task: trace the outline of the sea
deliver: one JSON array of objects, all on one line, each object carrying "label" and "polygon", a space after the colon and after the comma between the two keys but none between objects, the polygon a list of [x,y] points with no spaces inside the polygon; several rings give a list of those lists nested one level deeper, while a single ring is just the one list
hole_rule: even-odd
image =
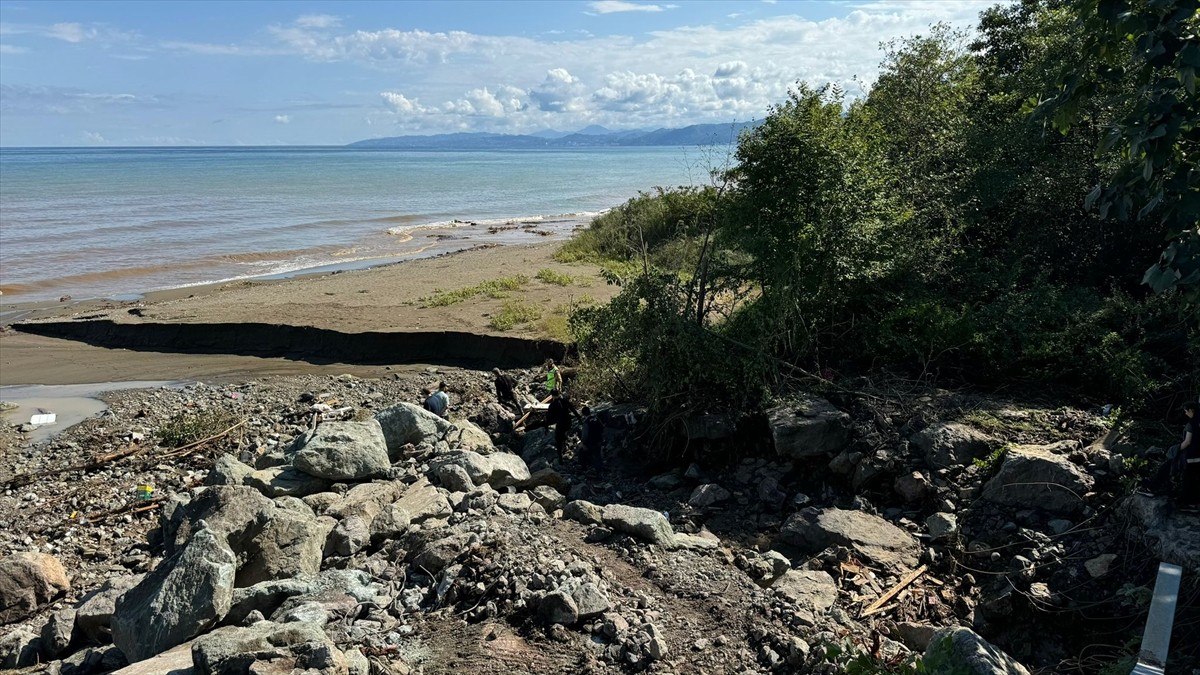
[{"label": "sea", "polygon": [[0,148],[0,299],[4,304],[92,298],[137,299],[143,292],[252,278],[270,278],[314,271],[358,268],[486,245],[531,243],[566,238],[598,214],[653,188],[708,183],[713,155],[711,149],[674,147],[480,151],[369,150],[335,147],[180,147],[176,148]]}]

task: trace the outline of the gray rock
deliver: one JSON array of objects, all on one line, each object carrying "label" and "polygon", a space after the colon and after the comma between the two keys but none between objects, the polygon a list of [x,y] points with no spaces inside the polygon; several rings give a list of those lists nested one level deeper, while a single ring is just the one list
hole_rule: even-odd
[{"label": "gray rock", "polygon": [[612,608],[611,602],[606,594],[593,582],[581,578],[574,577],[567,579],[557,590],[569,594],[576,608],[579,621],[597,617]]},{"label": "gray rock", "polygon": [[947,538],[955,534],[958,528],[957,520],[955,514],[941,513],[935,513],[928,517],[925,522],[930,536],[932,540],[936,541]]},{"label": "gray rock", "polygon": [[231,608],[237,559],[223,540],[208,529],[202,529],[195,533],[180,553],[165,561],[136,586],[118,598],[112,624],[113,642],[131,662],[143,660],[193,638],[217,623]]},{"label": "gray rock", "polygon": [[830,575],[824,571],[802,570],[787,570],[770,586],[773,590],[793,603],[818,615],[824,614],[836,601],[838,587]]},{"label": "gray rock", "polygon": [[920,624],[912,622],[899,622],[896,626],[896,634],[900,642],[913,651],[923,652],[927,648],[938,628],[927,624]]},{"label": "gray rock", "polygon": [[489,453],[495,449],[490,436],[475,424],[467,420],[459,419],[451,421],[454,427],[447,435],[446,439],[452,447],[475,450],[484,453]]},{"label": "gray rock", "polygon": [[475,483],[465,468],[456,464],[444,464],[436,469],[433,474],[441,485],[452,492],[469,492],[475,487]]},{"label": "gray rock", "polygon": [[533,502],[529,495],[525,493],[503,493],[499,495],[497,503],[501,508],[514,513],[522,513],[528,510]]},{"label": "gray rock", "polygon": [[672,548],[674,544],[674,530],[665,516],[654,510],[617,504],[611,504],[603,507],[601,516],[604,524],[618,531],[633,535],[665,548]]},{"label": "gray rock", "polygon": [[429,463],[431,472],[435,476],[440,476],[445,469],[452,466],[461,467],[469,477],[472,485],[478,485],[488,481],[492,472],[492,466],[488,457],[470,450],[457,450],[442,454],[431,459]]},{"label": "gray rock", "polygon": [[344,651],[347,667],[347,675],[371,675],[370,661],[359,648],[351,648]]},{"label": "gray rock", "polygon": [[450,422],[418,406],[407,403],[400,403],[376,414],[375,419],[381,425],[388,452],[395,458],[399,460],[402,449],[406,444],[419,445],[424,442],[434,446],[454,428]]},{"label": "gray rock", "polygon": [[312,508],[305,503],[302,499],[292,496],[281,496],[276,497],[272,500],[280,509],[293,512],[309,518],[315,518],[316,514]]},{"label": "gray rock", "polygon": [[666,640],[661,631],[652,623],[645,623],[639,629],[650,638],[646,644],[647,653],[653,660],[662,660],[669,651]]},{"label": "gray rock", "polygon": [[792,515],[781,528],[779,537],[784,541],[812,553],[820,551],[831,545],[847,546],[877,563],[891,566],[904,565],[911,567],[917,564],[921,548],[910,534],[880,518],[858,511],[850,511],[833,508],[820,509],[808,507]]},{"label": "gray rock", "polygon": [[1067,515],[1080,512],[1086,505],[1082,497],[1093,487],[1094,479],[1064,456],[1055,453],[1047,446],[1015,446],[1007,452],[998,473],[985,484],[981,496],[985,500],[1010,506],[1025,507],[1034,506],[1054,514]]},{"label": "gray rock", "polygon": [[391,463],[383,430],[376,420],[364,422],[329,422],[319,425],[312,436],[303,441],[292,460],[294,466],[304,472],[317,477],[330,480],[359,480],[386,473]]},{"label": "gray rock", "polygon": [[388,481],[384,482],[363,483],[352,487],[341,500],[329,506],[324,513],[332,517],[341,519],[354,515],[360,516],[369,522],[381,512],[385,506],[394,502],[403,495],[407,488],[403,483]]},{"label": "gray rock", "polygon": [[0,668],[7,669],[23,668],[35,665],[38,661],[41,648],[41,639],[30,626],[20,625],[6,631],[0,638]]},{"label": "gray rock", "polygon": [[53,600],[70,589],[70,582],[60,562],[54,556],[40,553],[21,552],[0,559],[0,625],[14,621],[40,606]]},{"label": "gray rock", "polygon": [[236,586],[247,586],[268,580],[315,574],[320,570],[323,549],[328,532],[314,516],[277,508],[263,527],[251,540],[242,553],[244,561],[237,573]]},{"label": "gray rock", "polygon": [[1103,554],[1090,559],[1084,563],[1085,568],[1091,578],[1098,578],[1107,574],[1112,564],[1117,559],[1117,554]]},{"label": "gray rock", "polygon": [[430,484],[427,479],[423,477],[407,488],[403,495],[396,501],[396,505],[405,510],[409,515],[412,523],[420,523],[427,519],[450,515],[453,511],[445,496]]},{"label": "gray rock", "polygon": [[1060,535],[1069,531],[1074,525],[1073,521],[1062,519],[1051,519],[1047,524],[1053,534]]},{"label": "gray rock", "polygon": [[460,533],[438,539],[425,545],[412,560],[414,565],[431,573],[436,574],[463,555],[479,540],[478,536],[472,533]]},{"label": "gray rock", "polygon": [[330,481],[311,475],[292,466],[277,466],[253,471],[242,483],[256,488],[266,496],[274,498],[283,496],[304,497],[325,492],[330,486]]},{"label": "gray rock", "polygon": [[248,477],[254,472],[254,468],[241,462],[231,454],[222,454],[214,463],[205,480],[206,485],[243,485]]},{"label": "gray rock", "polygon": [[271,615],[289,598],[317,593],[321,590],[316,580],[291,578],[268,581],[247,587],[234,589],[231,607],[223,622],[230,625],[242,625],[252,614]]},{"label": "gray rock", "polygon": [[160,515],[164,545],[168,556],[172,555],[187,542],[196,523],[203,520],[212,534],[222,539],[235,551],[244,551],[253,538],[264,526],[278,508],[276,504],[251,486],[209,486],[190,500],[168,499]]},{"label": "gray rock", "polygon": [[[249,627],[226,626],[196,640],[192,647],[192,658],[197,675],[228,675],[233,673],[264,672],[268,673],[302,671],[313,669],[330,674],[347,672],[345,657],[332,644],[319,626],[301,622],[278,624],[264,621]],[[277,661],[289,663],[285,670],[251,668],[255,663]]]},{"label": "gray rock", "polygon": [[935,469],[958,466],[968,464],[974,459],[984,457],[999,444],[996,440],[966,425],[952,422],[933,425],[912,436],[911,441],[923,454],[928,464]]},{"label": "gray rock", "polygon": [[916,470],[907,474],[897,477],[893,485],[895,492],[903,498],[907,503],[916,503],[925,499],[932,489],[932,486],[924,475]]},{"label": "gray rock", "polygon": [[505,452],[497,452],[486,456],[491,468],[491,472],[487,480],[492,487],[498,490],[511,486],[519,485],[531,478],[529,469],[525,462],[520,456]]},{"label": "gray rock", "polygon": [[134,587],[144,579],[144,573],[132,576],[119,576],[108,579],[97,589],[84,596],[76,606],[75,626],[85,641],[101,644],[110,642],[112,618],[118,598],[128,590]]},{"label": "gray rock", "polygon": [[849,415],[821,398],[801,398],[784,403],[768,411],[769,423],[776,450],[782,456],[798,459],[838,453],[849,443]]},{"label": "gray rock", "polygon": [[314,514],[321,515],[341,501],[342,495],[332,492],[323,492],[303,497],[302,501],[313,510]]},{"label": "gray rock", "polygon": [[558,491],[552,487],[547,485],[539,485],[528,491],[534,502],[542,506],[548,512],[552,512],[557,509],[562,508],[565,502],[565,497]]},{"label": "gray rock", "polygon": [[764,574],[761,580],[759,581],[760,585],[769,586],[791,569],[791,560],[778,551],[770,550],[761,555],[760,559],[765,563]]},{"label": "gray rock", "polygon": [[1010,656],[969,629],[961,627],[948,627],[937,631],[932,637],[925,651],[924,660],[925,672],[931,675],[1029,675],[1028,670]]},{"label": "gray rock", "polygon": [[324,549],[327,555],[350,556],[365,548],[371,541],[371,525],[362,517],[357,514],[341,519],[329,534]]},{"label": "gray rock", "polygon": [[529,479],[521,483],[518,487],[524,489],[528,489],[540,486],[547,486],[552,488],[565,495],[569,493],[571,489],[571,483],[558,472],[551,468],[545,467],[532,473]]},{"label": "gray rock", "polygon": [[714,482],[697,486],[693,491],[688,501],[689,505],[699,508],[705,508],[729,499],[732,496],[730,492]]},{"label": "gray rock", "polygon": [[585,525],[599,525],[603,523],[603,511],[601,507],[585,500],[575,500],[566,503],[563,509],[563,517],[572,520],[579,522]]},{"label": "gray rock", "polygon": [[538,616],[548,624],[559,624],[571,626],[579,621],[579,611],[572,596],[564,591],[558,590],[545,595],[538,606]]},{"label": "gray rock", "polygon": [[65,651],[73,641],[75,634],[75,624],[76,610],[72,608],[66,608],[53,613],[48,621],[42,628],[40,636],[41,650],[44,656],[53,659]]},{"label": "gray rock", "polygon": [[396,504],[389,504],[372,522],[370,528],[370,539],[375,545],[387,540],[398,538],[409,530],[411,522],[410,514],[402,507]]},{"label": "gray rock", "polygon": [[524,435],[523,443],[520,454],[521,458],[529,465],[533,465],[539,460],[548,460],[557,456],[554,440],[554,433],[552,428],[547,427],[527,431]]}]

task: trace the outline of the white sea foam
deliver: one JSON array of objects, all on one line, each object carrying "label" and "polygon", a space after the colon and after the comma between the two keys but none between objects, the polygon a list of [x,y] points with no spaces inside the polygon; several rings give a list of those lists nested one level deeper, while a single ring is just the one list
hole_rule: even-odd
[{"label": "white sea foam", "polygon": [[563,222],[577,223],[583,221],[588,221],[607,212],[607,210],[599,211],[586,211],[558,214],[543,214],[498,218],[465,220],[459,219],[436,221],[411,225],[404,225],[388,228],[386,232],[393,235],[409,233],[414,230],[431,229],[444,229],[466,227],[473,227],[518,226],[528,224],[545,224]]}]

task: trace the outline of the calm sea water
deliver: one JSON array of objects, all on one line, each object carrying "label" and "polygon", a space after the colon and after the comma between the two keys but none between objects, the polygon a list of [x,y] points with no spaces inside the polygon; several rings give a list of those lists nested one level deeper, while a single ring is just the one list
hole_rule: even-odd
[{"label": "calm sea water", "polygon": [[284,273],[326,266],[358,266],[486,243],[536,242],[542,237],[561,238],[596,214],[652,187],[706,182],[703,152],[696,149],[672,148],[470,152],[373,151],[338,148],[190,148],[60,149],[0,149],[0,288],[5,303],[58,298],[120,297],[149,290]]}]

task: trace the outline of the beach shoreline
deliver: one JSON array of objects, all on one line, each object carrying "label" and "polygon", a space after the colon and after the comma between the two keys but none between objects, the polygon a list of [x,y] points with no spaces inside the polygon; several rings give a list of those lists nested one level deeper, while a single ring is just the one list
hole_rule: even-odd
[{"label": "beach shoreline", "polygon": [[[604,282],[596,265],[557,262],[554,257],[561,240],[527,245],[476,245],[470,249],[359,269],[315,272],[279,279],[246,280],[149,292],[137,300],[94,300],[21,307],[21,322],[106,321],[122,325],[161,324],[193,325],[246,324],[309,327],[335,333],[400,332],[453,332],[544,339],[565,325],[565,314],[573,304],[607,301],[618,290]],[[264,357],[232,353],[197,353],[111,348],[20,332],[6,317],[0,336],[0,385],[33,384],[74,384],[136,380],[192,380],[209,381],[289,374],[318,373],[378,377],[420,366],[398,355],[391,364],[385,357],[370,365],[343,362],[315,363],[296,358]],[[428,302],[440,292],[460,292],[503,278],[524,279],[515,288],[497,294],[482,293],[445,304]],[[493,316],[504,311],[507,302],[530,308],[539,318],[501,331],[492,325]],[[545,274],[557,284],[537,278],[544,269],[563,277]]]}]

